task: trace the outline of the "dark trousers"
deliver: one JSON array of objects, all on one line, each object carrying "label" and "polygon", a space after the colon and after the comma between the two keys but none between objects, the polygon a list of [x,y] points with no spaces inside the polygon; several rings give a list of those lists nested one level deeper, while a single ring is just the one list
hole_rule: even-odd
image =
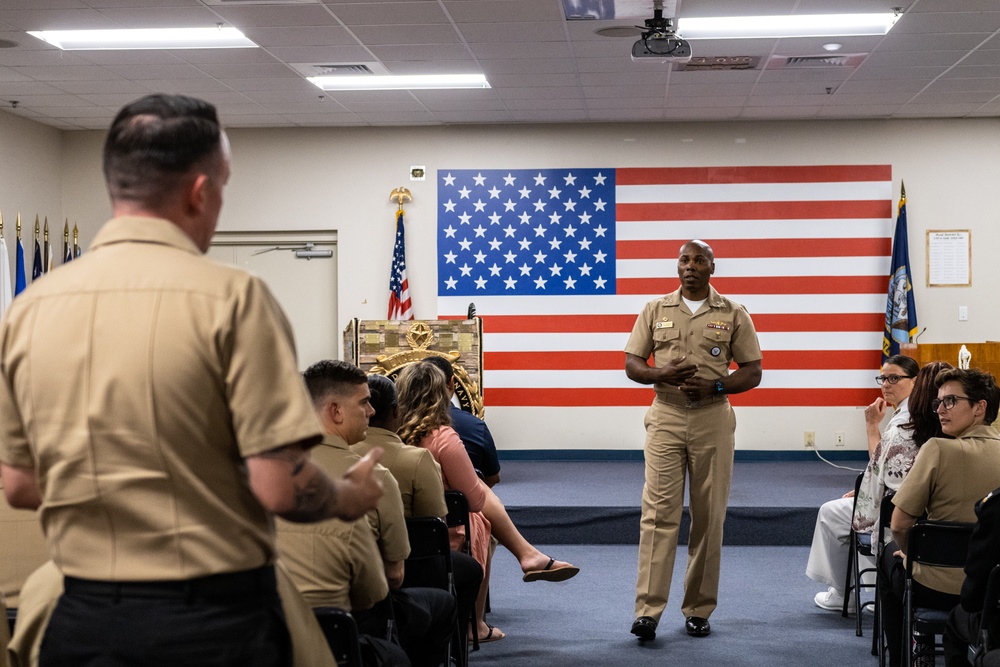
[{"label": "dark trousers", "polygon": [[946,627],[944,637],[944,643],[945,663],[946,667],[966,667],[970,664],[967,659],[969,643],[976,643],[980,625],[981,612],[971,613],[966,611],[959,605],[953,609]]},{"label": "dark trousers", "polygon": [[[905,610],[903,602],[905,587],[905,567],[901,558],[892,554],[899,549],[895,542],[891,542],[885,547],[879,567],[880,573],[878,594],[883,615],[883,629],[886,640],[890,667],[900,667],[903,663],[903,649],[905,622]],[[959,596],[945,593],[926,587],[915,581],[913,581],[913,592],[919,598],[921,608],[952,609],[959,601]]]},{"label": "dark trousers", "polygon": [[273,569],[263,568],[252,572],[216,576],[182,582],[117,583],[88,581],[65,577],[65,593],[60,597],[47,627],[40,650],[40,667],[164,667],[182,665],[189,667],[287,667],[291,665],[291,645],[275,583]]},{"label": "dark trousers", "polygon": [[[413,587],[390,592],[400,644],[415,667],[432,666],[441,664],[456,621],[456,604],[454,596],[441,589]],[[360,633],[376,637],[384,637],[387,619],[379,604],[374,609],[353,612]]]},{"label": "dark trousers", "polygon": [[[457,613],[464,626],[465,619],[471,618],[475,605],[475,601],[479,591],[484,575],[483,569],[475,559],[461,551],[451,551],[453,578],[457,601]],[[433,565],[428,562],[421,562],[419,568],[407,563],[404,584],[405,589],[415,586],[420,587],[434,587],[445,577],[444,566],[440,564]]]}]

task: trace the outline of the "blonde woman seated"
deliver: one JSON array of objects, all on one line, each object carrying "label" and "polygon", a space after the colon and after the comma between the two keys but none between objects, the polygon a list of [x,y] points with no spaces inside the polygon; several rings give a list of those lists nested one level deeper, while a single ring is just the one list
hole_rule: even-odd
[{"label": "blonde woman seated", "polygon": [[[580,569],[568,563],[550,558],[531,545],[517,530],[502,503],[489,487],[478,478],[460,438],[451,427],[449,391],[444,373],[431,364],[419,363],[404,368],[397,381],[400,424],[398,434],[405,444],[423,447],[431,452],[440,465],[445,488],[461,491],[467,498],[470,508],[470,540],[472,555],[483,566],[484,578],[475,604],[479,641],[494,641],[504,637],[504,633],[484,622],[484,610],[490,570],[490,533],[517,558],[524,574],[524,581],[563,581],[576,575]],[[452,529],[453,548],[459,548],[465,539],[459,529]]]}]

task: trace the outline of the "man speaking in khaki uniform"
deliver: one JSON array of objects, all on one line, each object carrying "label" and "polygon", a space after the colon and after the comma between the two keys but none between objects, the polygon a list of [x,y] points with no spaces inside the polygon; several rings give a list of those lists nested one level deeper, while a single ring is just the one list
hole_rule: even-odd
[{"label": "man speaking in khaki uniform", "polygon": [[[625,372],[632,381],[654,385],[656,396],[645,417],[645,483],[643,491],[635,617],[631,630],[641,640],[654,640],[658,622],[668,601],[684,498],[685,476],[690,474],[690,516],[689,553],[682,606],[687,634],[700,638],[710,634],[709,617],[717,605],[722,538],[733,463],[735,417],[726,395],[748,391],[760,384],[762,356],[753,323],[743,306],[719,294],[709,283],[715,269],[712,247],[697,239],[682,245],[678,260],[679,290],[648,303],[638,317],[627,344]],[[739,369],[729,374],[730,362],[735,362]]]},{"label": "man speaking in khaki uniform", "polygon": [[49,555],[64,576],[64,588],[41,644],[40,666],[169,664],[191,666],[285,666],[292,657],[277,591],[272,513],[295,521],[359,517],[374,505],[382,490],[371,474],[377,451],[334,483],[309,459],[309,448],[321,441],[321,428],[297,370],[289,325],[261,279],[204,258],[217,224],[230,165],[228,143],[211,104],[183,96],[151,95],[122,108],[112,124],[104,148],[104,171],[115,217],[99,231],[89,253],[37,281],[15,300],[0,328],[0,468],[5,496],[13,507],[39,508]]}]

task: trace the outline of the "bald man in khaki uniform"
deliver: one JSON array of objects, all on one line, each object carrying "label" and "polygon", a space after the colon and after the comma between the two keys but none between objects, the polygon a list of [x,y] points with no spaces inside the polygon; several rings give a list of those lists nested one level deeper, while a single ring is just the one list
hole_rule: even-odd
[{"label": "bald man in khaki uniform", "polygon": [[371,473],[377,453],[341,480],[330,480],[308,457],[323,435],[297,371],[290,327],[262,280],[204,258],[217,224],[230,167],[229,145],[212,105],[178,95],[150,95],[122,108],[112,124],[104,146],[104,171],[115,217],[101,228],[89,252],[32,284],[12,305],[0,327],[0,475],[6,500],[14,507],[38,509],[49,556],[64,576],[64,590],[48,623],[40,653],[40,665],[144,664],[153,656],[164,663],[242,667],[290,665],[291,651],[276,584],[272,514],[305,522],[334,517],[353,519],[367,512],[382,493]]},{"label": "bald man in khaki uniform", "polygon": [[[705,242],[692,240],[680,248],[677,271],[682,284],[677,291],[648,303],[638,317],[626,347],[626,375],[635,382],[654,385],[656,396],[645,417],[645,485],[643,491],[635,617],[631,632],[644,641],[654,639],[656,628],[667,603],[684,500],[685,476],[690,475],[690,515],[689,555],[682,606],[687,634],[698,638],[710,634],[709,618],[717,603],[722,536],[734,456],[735,416],[726,396],[755,388],[761,381],[761,353],[753,323],[744,307],[718,294],[708,283],[715,270],[714,253]],[[730,375],[730,362],[735,362],[739,368]]]}]

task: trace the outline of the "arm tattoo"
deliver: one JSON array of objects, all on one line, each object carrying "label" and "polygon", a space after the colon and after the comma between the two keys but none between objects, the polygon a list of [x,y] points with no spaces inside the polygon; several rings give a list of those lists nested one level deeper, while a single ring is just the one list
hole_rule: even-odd
[{"label": "arm tattoo", "polygon": [[321,470],[310,462],[308,451],[297,445],[289,445],[262,453],[260,456],[286,462],[290,465],[290,475],[295,495],[295,509],[281,514],[282,518],[295,522],[312,522],[332,517],[337,503],[336,486]]}]

